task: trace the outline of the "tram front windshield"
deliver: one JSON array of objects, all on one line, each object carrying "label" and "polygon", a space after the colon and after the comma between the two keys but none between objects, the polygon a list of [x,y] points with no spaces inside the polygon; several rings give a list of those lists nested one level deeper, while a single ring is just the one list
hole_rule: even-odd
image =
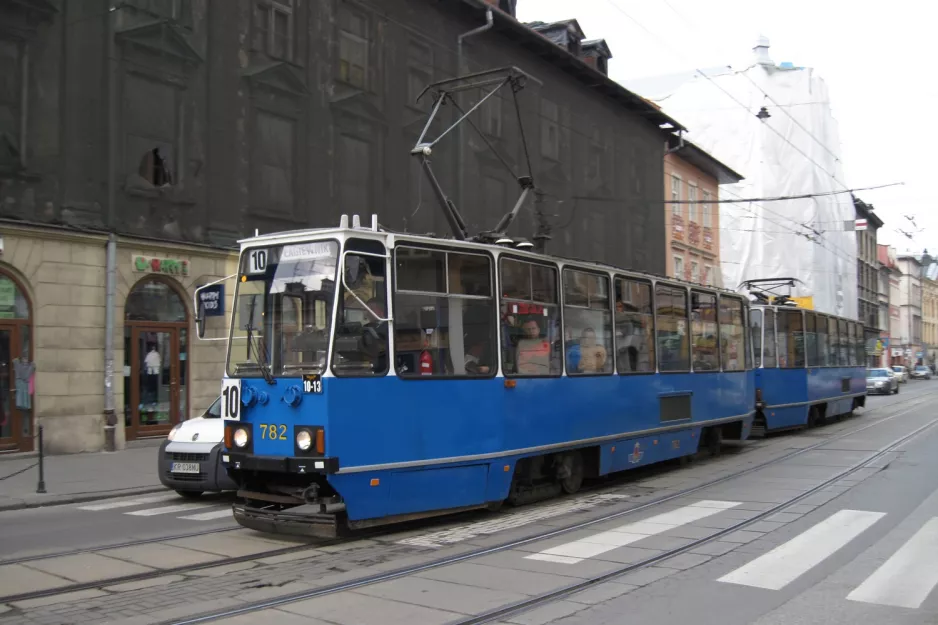
[{"label": "tram front windshield", "polygon": [[229,346],[227,370],[229,376],[252,377],[322,373],[326,368],[338,259],[338,244],[334,241],[317,241],[266,247],[249,248],[243,251],[240,263]]}]

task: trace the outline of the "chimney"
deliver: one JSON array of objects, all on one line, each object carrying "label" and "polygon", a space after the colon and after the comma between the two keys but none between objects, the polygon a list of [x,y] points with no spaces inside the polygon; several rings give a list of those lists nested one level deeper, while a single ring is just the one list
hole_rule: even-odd
[{"label": "chimney", "polygon": [[765,66],[774,66],[773,62],[769,56],[768,51],[770,46],[768,38],[760,35],[753,49],[756,63]]}]

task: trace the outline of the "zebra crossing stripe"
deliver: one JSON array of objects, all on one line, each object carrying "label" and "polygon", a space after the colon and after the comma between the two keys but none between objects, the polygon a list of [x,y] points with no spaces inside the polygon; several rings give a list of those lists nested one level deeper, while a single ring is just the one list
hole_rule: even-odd
[{"label": "zebra crossing stripe", "polygon": [[179,504],[179,505],[133,511],[124,514],[135,516],[153,516],[197,509],[202,508],[212,507],[212,504]]},{"label": "zebra crossing stripe", "polygon": [[623,525],[611,530],[601,532],[524,557],[528,559],[567,564],[575,564],[584,560],[701,519],[717,514],[722,511],[740,505],[740,502],[732,502],[709,500],[705,500],[657,515],[644,520]]},{"label": "zebra crossing stripe", "polygon": [[174,494],[163,494],[155,496],[126,499],[103,503],[80,506],[76,509],[90,511],[99,511],[123,508],[128,507],[178,499],[178,495]]},{"label": "zebra crossing stripe", "polygon": [[233,513],[231,508],[229,507],[219,510],[191,515],[176,517],[180,519],[199,521],[205,521],[228,517],[231,517]]},{"label": "zebra crossing stripe", "polygon": [[927,522],[896,552],[856,589],[847,596],[847,600],[915,609],[920,607],[938,582],[938,517],[933,517]]},{"label": "zebra crossing stripe", "polygon": [[840,510],[789,541],[722,577],[717,581],[773,590],[779,590],[829,557],[878,521],[886,513],[852,510]]}]

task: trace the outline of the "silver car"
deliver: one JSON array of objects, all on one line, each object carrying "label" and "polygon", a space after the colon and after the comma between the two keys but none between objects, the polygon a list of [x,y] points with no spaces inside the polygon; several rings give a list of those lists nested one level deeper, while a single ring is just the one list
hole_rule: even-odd
[{"label": "silver car", "polygon": [[909,378],[909,374],[908,369],[904,366],[898,365],[900,366],[893,366],[892,370],[897,377],[899,383],[904,383],[908,382]]},{"label": "silver car", "polygon": [[158,469],[160,482],[185,497],[194,498],[199,496],[204,492],[214,492],[237,489],[236,485],[229,477],[220,456],[224,435],[224,424],[220,416],[220,396],[201,416],[181,423],[174,427],[160,447],[158,459]]},{"label": "silver car", "polygon": [[868,394],[899,394],[899,378],[892,370],[884,368],[867,369],[867,377],[866,381]]}]

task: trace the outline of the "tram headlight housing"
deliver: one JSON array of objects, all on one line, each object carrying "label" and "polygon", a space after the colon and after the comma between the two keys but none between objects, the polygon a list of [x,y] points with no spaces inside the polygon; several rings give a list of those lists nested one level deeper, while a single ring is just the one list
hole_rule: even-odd
[{"label": "tram headlight housing", "polygon": [[311,433],[307,430],[300,430],[296,436],[296,444],[299,449],[303,451],[308,451],[312,444],[312,438]]},{"label": "tram headlight housing", "polygon": [[247,429],[243,427],[239,427],[234,430],[233,435],[233,441],[236,447],[242,449],[247,446],[249,441],[249,437]]}]

